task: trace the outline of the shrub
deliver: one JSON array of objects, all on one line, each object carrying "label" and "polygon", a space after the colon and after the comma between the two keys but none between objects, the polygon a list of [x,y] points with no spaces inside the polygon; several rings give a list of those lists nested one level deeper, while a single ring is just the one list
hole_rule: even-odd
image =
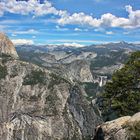
[{"label": "shrub", "polygon": [[48,86],[48,90],[49,89],[53,88],[54,85],[59,85],[61,83],[69,83],[70,85],[70,82],[64,78],[60,76],[53,73],[51,73],[50,76],[51,76],[51,80]]},{"label": "shrub", "polygon": [[10,55],[6,54],[1,54],[2,60],[2,62],[3,64],[7,62],[8,61],[13,59]]},{"label": "shrub", "polygon": [[2,79],[6,77],[7,73],[7,67],[5,66],[1,66],[0,64],[0,79]]},{"label": "shrub", "polygon": [[31,95],[29,101],[35,102],[38,101],[39,97],[35,95],[32,96]]},{"label": "shrub", "polygon": [[86,82],[87,83],[83,83],[85,88],[85,90],[90,100],[90,97],[95,98],[96,96],[97,91],[100,90],[100,86],[99,88],[98,83]]},{"label": "shrub", "polygon": [[10,77],[13,78],[16,76],[18,76],[18,69],[16,65],[12,67]]},{"label": "shrub", "polygon": [[40,70],[32,70],[30,74],[27,75],[24,79],[23,85],[35,85],[39,83],[40,84],[45,84],[45,72],[44,72]]},{"label": "shrub", "polygon": [[140,122],[135,122],[132,124],[130,124],[127,126],[128,130],[128,135],[130,140],[140,140]]}]

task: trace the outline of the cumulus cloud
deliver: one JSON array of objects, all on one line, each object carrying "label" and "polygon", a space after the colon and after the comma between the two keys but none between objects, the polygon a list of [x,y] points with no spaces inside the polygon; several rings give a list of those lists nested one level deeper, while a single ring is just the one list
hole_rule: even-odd
[{"label": "cumulus cloud", "polygon": [[[32,14],[33,16],[33,17],[46,15],[51,14],[55,15],[58,17],[57,22],[58,24],[63,25],[70,24],[83,25],[87,25],[95,28],[96,27],[111,27],[130,28],[139,28],[140,26],[140,10],[136,10],[134,11],[132,7],[129,5],[128,4],[125,8],[128,13],[128,17],[119,17],[110,13],[106,13],[104,14],[99,18],[93,17],[95,16],[85,14],[84,12],[76,13],[71,14],[64,10],[59,10],[54,7],[53,6],[51,2],[47,0],[44,1],[44,3],[40,3],[39,0],[18,1],[14,0],[1,0],[0,3],[0,16],[7,12],[16,14],[20,14],[25,15]],[[101,0],[96,0],[99,1]]]},{"label": "cumulus cloud", "polygon": [[88,25],[96,27],[99,27],[100,23],[97,19],[92,17],[93,16],[86,15],[86,14],[82,12],[80,13],[74,13],[74,14],[70,16],[71,15],[66,15],[62,17],[59,19],[58,18],[58,23],[62,25],[69,24],[77,24],[84,25]]},{"label": "cumulus cloud", "polygon": [[33,40],[19,39],[13,39],[12,41],[14,45],[26,45],[24,44],[29,45],[35,44],[34,43],[34,41]]},{"label": "cumulus cloud", "polygon": [[40,16],[50,14],[58,15],[63,16],[66,14],[68,13],[65,11],[58,10],[54,7],[52,5],[48,0],[45,0],[44,3],[41,4],[38,0],[32,0],[24,1],[8,0],[2,0],[0,3],[0,16],[1,16],[6,12],[12,13],[25,15],[32,14],[36,16]]},{"label": "cumulus cloud", "polygon": [[82,13],[75,13],[71,15],[66,15],[62,17],[59,20],[58,18],[58,23],[62,25],[71,24],[84,25],[88,25],[92,27],[113,27],[130,28],[136,28],[140,27],[140,10],[133,11],[132,7],[129,5],[125,7],[127,12],[128,12],[128,18],[120,17],[118,17],[110,13],[108,13],[101,15],[101,18],[97,19],[90,15],[85,15],[87,14],[80,12]]}]

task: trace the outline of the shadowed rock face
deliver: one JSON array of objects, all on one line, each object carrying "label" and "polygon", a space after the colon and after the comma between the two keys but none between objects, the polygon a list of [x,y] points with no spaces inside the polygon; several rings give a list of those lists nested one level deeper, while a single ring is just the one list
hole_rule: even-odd
[{"label": "shadowed rock face", "polygon": [[[53,75],[50,71],[31,64],[16,60],[9,60],[0,62],[0,66],[6,68],[7,72],[5,78],[0,78],[0,139],[3,140],[67,140],[81,140],[85,138],[90,138],[94,136],[94,131],[97,125],[99,125],[101,122],[100,118],[95,114],[93,108],[89,104],[83,95],[84,94],[80,87],[73,84],[62,78],[57,75]],[[36,76],[39,71],[39,75],[36,77],[34,74],[35,72]]]},{"label": "shadowed rock face", "polygon": [[0,54],[4,54],[9,55],[15,58],[18,58],[18,55],[15,49],[13,44],[5,34],[1,33],[0,34]]}]

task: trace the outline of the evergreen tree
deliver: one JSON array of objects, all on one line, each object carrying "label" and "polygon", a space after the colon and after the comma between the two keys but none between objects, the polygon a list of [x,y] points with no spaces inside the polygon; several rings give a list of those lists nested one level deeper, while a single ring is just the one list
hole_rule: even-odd
[{"label": "evergreen tree", "polygon": [[[111,117],[109,116],[113,113],[117,114],[116,115],[116,117],[118,117],[126,115],[132,115],[135,113],[140,111],[140,51],[132,53],[132,54],[128,61],[123,68],[114,73],[112,77],[112,81],[107,83],[105,87],[105,90],[102,96],[103,102],[103,115]],[[109,119],[111,119],[110,117]],[[113,117],[112,119],[114,119]]]}]

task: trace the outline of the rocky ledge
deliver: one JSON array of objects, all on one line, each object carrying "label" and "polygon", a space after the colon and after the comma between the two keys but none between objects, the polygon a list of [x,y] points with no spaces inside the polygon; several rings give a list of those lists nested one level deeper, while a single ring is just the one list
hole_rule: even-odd
[{"label": "rocky ledge", "polygon": [[9,55],[15,58],[18,58],[18,55],[14,46],[11,40],[9,40],[9,39],[4,33],[0,33],[0,55],[4,54],[5,55]]},{"label": "rocky ledge", "polygon": [[112,121],[106,122],[103,124],[98,126],[96,130],[96,135],[94,139],[95,140],[134,140],[132,139],[139,140],[140,138],[140,112],[138,113],[137,113],[131,117],[132,116],[125,116]]}]

